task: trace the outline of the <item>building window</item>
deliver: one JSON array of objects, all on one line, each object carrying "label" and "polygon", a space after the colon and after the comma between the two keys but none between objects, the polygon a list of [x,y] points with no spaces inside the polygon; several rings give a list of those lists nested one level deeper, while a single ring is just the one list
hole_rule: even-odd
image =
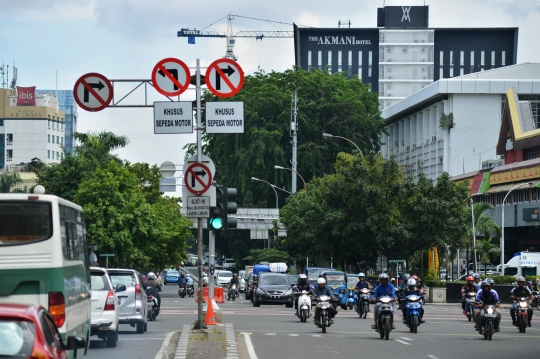
[{"label": "building window", "polygon": [[56,152],[56,159],[59,160],[59,152]]},{"label": "building window", "polygon": [[311,69],[312,65],[312,51],[308,51],[307,59],[308,63],[308,72]]},{"label": "building window", "polygon": [[538,95],[520,95],[519,98],[520,101],[527,101],[531,104],[532,115],[535,123],[535,127],[536,129],[540,128],[540,96]]},{"label": "building window", "polygon": [[50,134],[48,134],[48,143],[50,143]]},{"label": "building window", "polygon": [[64,145],[64,138],[62,137],[60,138],[61,142],[61,145]]},{"label": "building window", "polygon": [[56,136],[56,144],[60,144],[59,136]]},{"label": "building window", "polygon": [[368,56],[368,77],[371,77],[372,75],[372,51],[369,51]]},{"label": "building window", "polygon": [[531,191],[531,200],[533,201],[537,201],[538,199],[538,190],[537,188],[533,188]]},{"label": "building window", "polygon": [[47,158],[50,158],[50,150],[47,150]]},{"label": "building window", "polygon": [[442,79],[444,78],[443,73],[443,69],[441,66],[440,69],[439,78]]},{"label": "building window", "polygon": [[340,51],[342,50],[338,51],[338,72],[342,72],[342,51]]},{"label": "building window", "polygon": [[12,161],[13,159],[13,150],[6,150],[6,153],[7,161]]},{"label": "building window", "polygon": [[485,65],[485,51],[481,51],[481,61],[480,65],[483,66]]},{"label": "building window", "polygon": [[332,50],[328,51],[328,70],[331,75],[332,71],[332,51],[330,51]]},{"label": "building window", "polygon": [[464,66],[464,51],[460,51],[460,66]]},{"label": "building window", "polygon": [[444,60],[444,51],[440,51],[440,65],[442,66],[444,63],[443,58]]},{"label": "building window", "polygon": [[318,69],[321,70],[322,68],[322,51],[318,51]]},{"label": "building window", "polygon": [[361,81],[362,78],[362,51],[359,51],[358,64],[358,76]]},{"label": "building window", "polygon": [[495,51],[491,51],[491,66],[494,67],[495,65]]},{"label": "building window", "polygon": [[525,157],[527,157],[524,159],[528,160],[533,159],[540,157],[540,152],[536,151],[538,152],[535,152],[527,153]]},{"label": "building window", "polygon": [[4,125],[4,120],[2,119],[0,119],[0,127],[3,127]]},{"label": "building window", "polygon": [[13,134],[7,134],[6,137],[6,144],[8,145],[12,145],[13,143]]},{"label": "building window", "polygon": [[501,66],[506,66],[506,51],[502,51]]},{"label": "building window", "polygon": [[352,51],[348,51],[348,76],[352,76]]},{"label": "building window", "polygon": [[450,66],[453,66],[454,65],[453,56],[453,51],[450,51]]},{"label": "building window", "polygon": [[474,51],[473,49],[470,53],[470,72],[473,73],[474,71]]},{"label": "building window", "polygon": [[464,69],[462,68],[460,68],[460,76],[464,75]]}]

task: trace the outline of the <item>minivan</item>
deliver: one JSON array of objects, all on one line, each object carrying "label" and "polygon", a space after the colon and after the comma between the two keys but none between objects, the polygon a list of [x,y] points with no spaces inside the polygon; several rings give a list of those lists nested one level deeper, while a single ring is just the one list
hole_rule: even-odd
[{"label": "minivan", "polygon": [[118,311],[119,319],[118,324],[130,324],[131,327],[136,327],[137,333],[141,334],[147,331],[147,305],[145,289],[143,283],[140,273],[135,270],[129,269],[108,269],[107,271],[114,287],[120,284],[124,284],[126,288],[125,292],[117,293],[118,303]]}]

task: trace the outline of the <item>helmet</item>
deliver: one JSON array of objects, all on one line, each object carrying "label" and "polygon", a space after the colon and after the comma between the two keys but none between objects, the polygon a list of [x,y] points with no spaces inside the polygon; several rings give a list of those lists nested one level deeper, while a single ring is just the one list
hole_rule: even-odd
[{"label": "helmet", "polygon": [[493,286],[495,283],[493,279],[491,278],[486,278],[486,280],[484,280],[490,284],[490,286]]},{"label": "helmet", "polygon": [[481,284],[481,286],[482,288],[486,286],[490,287],[490,283],[486,280],[484,280]]},{"label": "helmet", "polygon": [[479,276],[481,275],[477,273],[473,273],[472,275],[474,279],[474,280],[482,278]]},{"label": "helmet", "polygon": [[395,282],[397,280],[395,278],[391,278],[391,282]]},{"label": "helmet", "polygon": [[524,277],[523,276],[519,276],[518,278],[517,276],[516,282],[524,282],[526,281]]},{"label": "helmet", "polygon": [[359,273],[358,277],[360,278],[361,277],[365,277],[365,275],[362,271],[361,273]]},{"label": "helmet", "polygon": [[405,281],[406,281],[411,278],[410,274],[409,273],[405,273],[403,276]]},{"label": "helmet", "polygon": [[323,278],[321,277],[317,279],[317,283],[318,285],[322,284],[326,284],[326,280]]},{"label": "helmet", "polygon": [[300,282],[301,282],[305,283],[307,279],[307,276],[304,274],[300,274],[298,278]]},{"label": "helmet", "polygon": [[416,275],[414,275],[410,278],[417,280],[418,280],[418,276]]},{"label": "helmet", "polygon": [[475,279],[471,276],[468,276],[466,279],[466,281],[472,281]]},{"label": "helmet", "polygon": [[532,281],[527,281],[527,285],[531,285],[532,283]]},{"label": "helmet", "polygon": [[206,277],[208,277],[208,274],[207,273],[203,273],[203,278]]},{"label": "helmet", "polygon": [[385,279],[388,280],[389,278],[388,274],[384,273],[382,273],[379,275],[379,279],[381,280]]},{"label": "helmet", "polygon": [[188,273],[187,275],[186,273],[186,277],[188,277],[188,278],[192,276]]},{"label": "helmet", "polygon": [[209,282],[209,281],[208,277],[203,277],[203,284],[208,284]]},{"label": "helmet", "polygon": [[407,285],[412,286],[416,286],[417,284],[416,280],[412,278],[411,278],[407,281]]},{"label": "helmet", "polygon": [[149,279],[147,280],[153,279],[157,278],[156,277],[155,273],[153,272],[149,272],[147,278]]}]

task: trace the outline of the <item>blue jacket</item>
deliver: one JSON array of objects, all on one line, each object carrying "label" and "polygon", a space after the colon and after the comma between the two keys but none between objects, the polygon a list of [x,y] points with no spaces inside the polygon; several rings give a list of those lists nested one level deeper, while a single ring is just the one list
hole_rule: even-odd
[{"label": "blue jacket", "polygon": [[495,305],[498,301],[499,303],[499,298],[497,293],[494,289],[489,291],[490,295],[489,296],[485,296],[483,291],[479,291],[476,297],[476,299],[481,301],[486,305]]},{"label": "blue jacket", "polygon": [[189,285],[193,285],[193,279],[191,277],[187,277],[185,283]]},{"label": "blue jacket", "polygon": [[384,296],[389,296],[393,298],[396,298],[395,287],[391,284],[390,283],[385,286],[381,284],[378,285],[374,290],[374,292],[371,297],[372,299],[376,299],[381,297]]},{"label": "blue jacket", "polygon": [[313,292],[316,297],[319,297],[323,295],[328,295],[326,296],[332,297],[333,295],[333,293],[331,289],[325,286],[325,288],[321,290],[318,286],[317,286]]}]

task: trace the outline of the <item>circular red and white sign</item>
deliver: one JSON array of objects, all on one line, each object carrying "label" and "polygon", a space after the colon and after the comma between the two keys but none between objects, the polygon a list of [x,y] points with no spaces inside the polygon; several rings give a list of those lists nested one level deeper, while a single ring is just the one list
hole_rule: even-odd
[{"label": "circular red and white sign", "polygon": [[175,58],[167,58],[158,62],[155,66],[152,72],[151,78],[154,86],[158,92],[166,96],[177,96],[184,92],[189,86],[191,78],[189,69],[183,61]]},{"label": "circular red and white sign", "polygon": [[185,172],[184,177],[184,182],[187,190],[192,193],[197,195],[201,195],[205,193],[211,186],[212,182],[212,173],[208,167],[204,164],[200,163],[194,163],[189,166]]},{"label": "circular red and white sign", "polygon": [[103,75],[96,73],[89,73],[80,77],[76,82],[74,88],[74,98],[77,104],[82,108],[88,111],[96,112],[102,110],[108,106],[112,100],[113,96],[113,87],[109,80]]},{"label": "circular red and white sign", "polygon": [[242,88],[244,81],[244,72],[238,63],[230,59],[218,59],[208,66],[205,76],[205,81],[210,91],[216,96],[225,98],[236,95]]}]

